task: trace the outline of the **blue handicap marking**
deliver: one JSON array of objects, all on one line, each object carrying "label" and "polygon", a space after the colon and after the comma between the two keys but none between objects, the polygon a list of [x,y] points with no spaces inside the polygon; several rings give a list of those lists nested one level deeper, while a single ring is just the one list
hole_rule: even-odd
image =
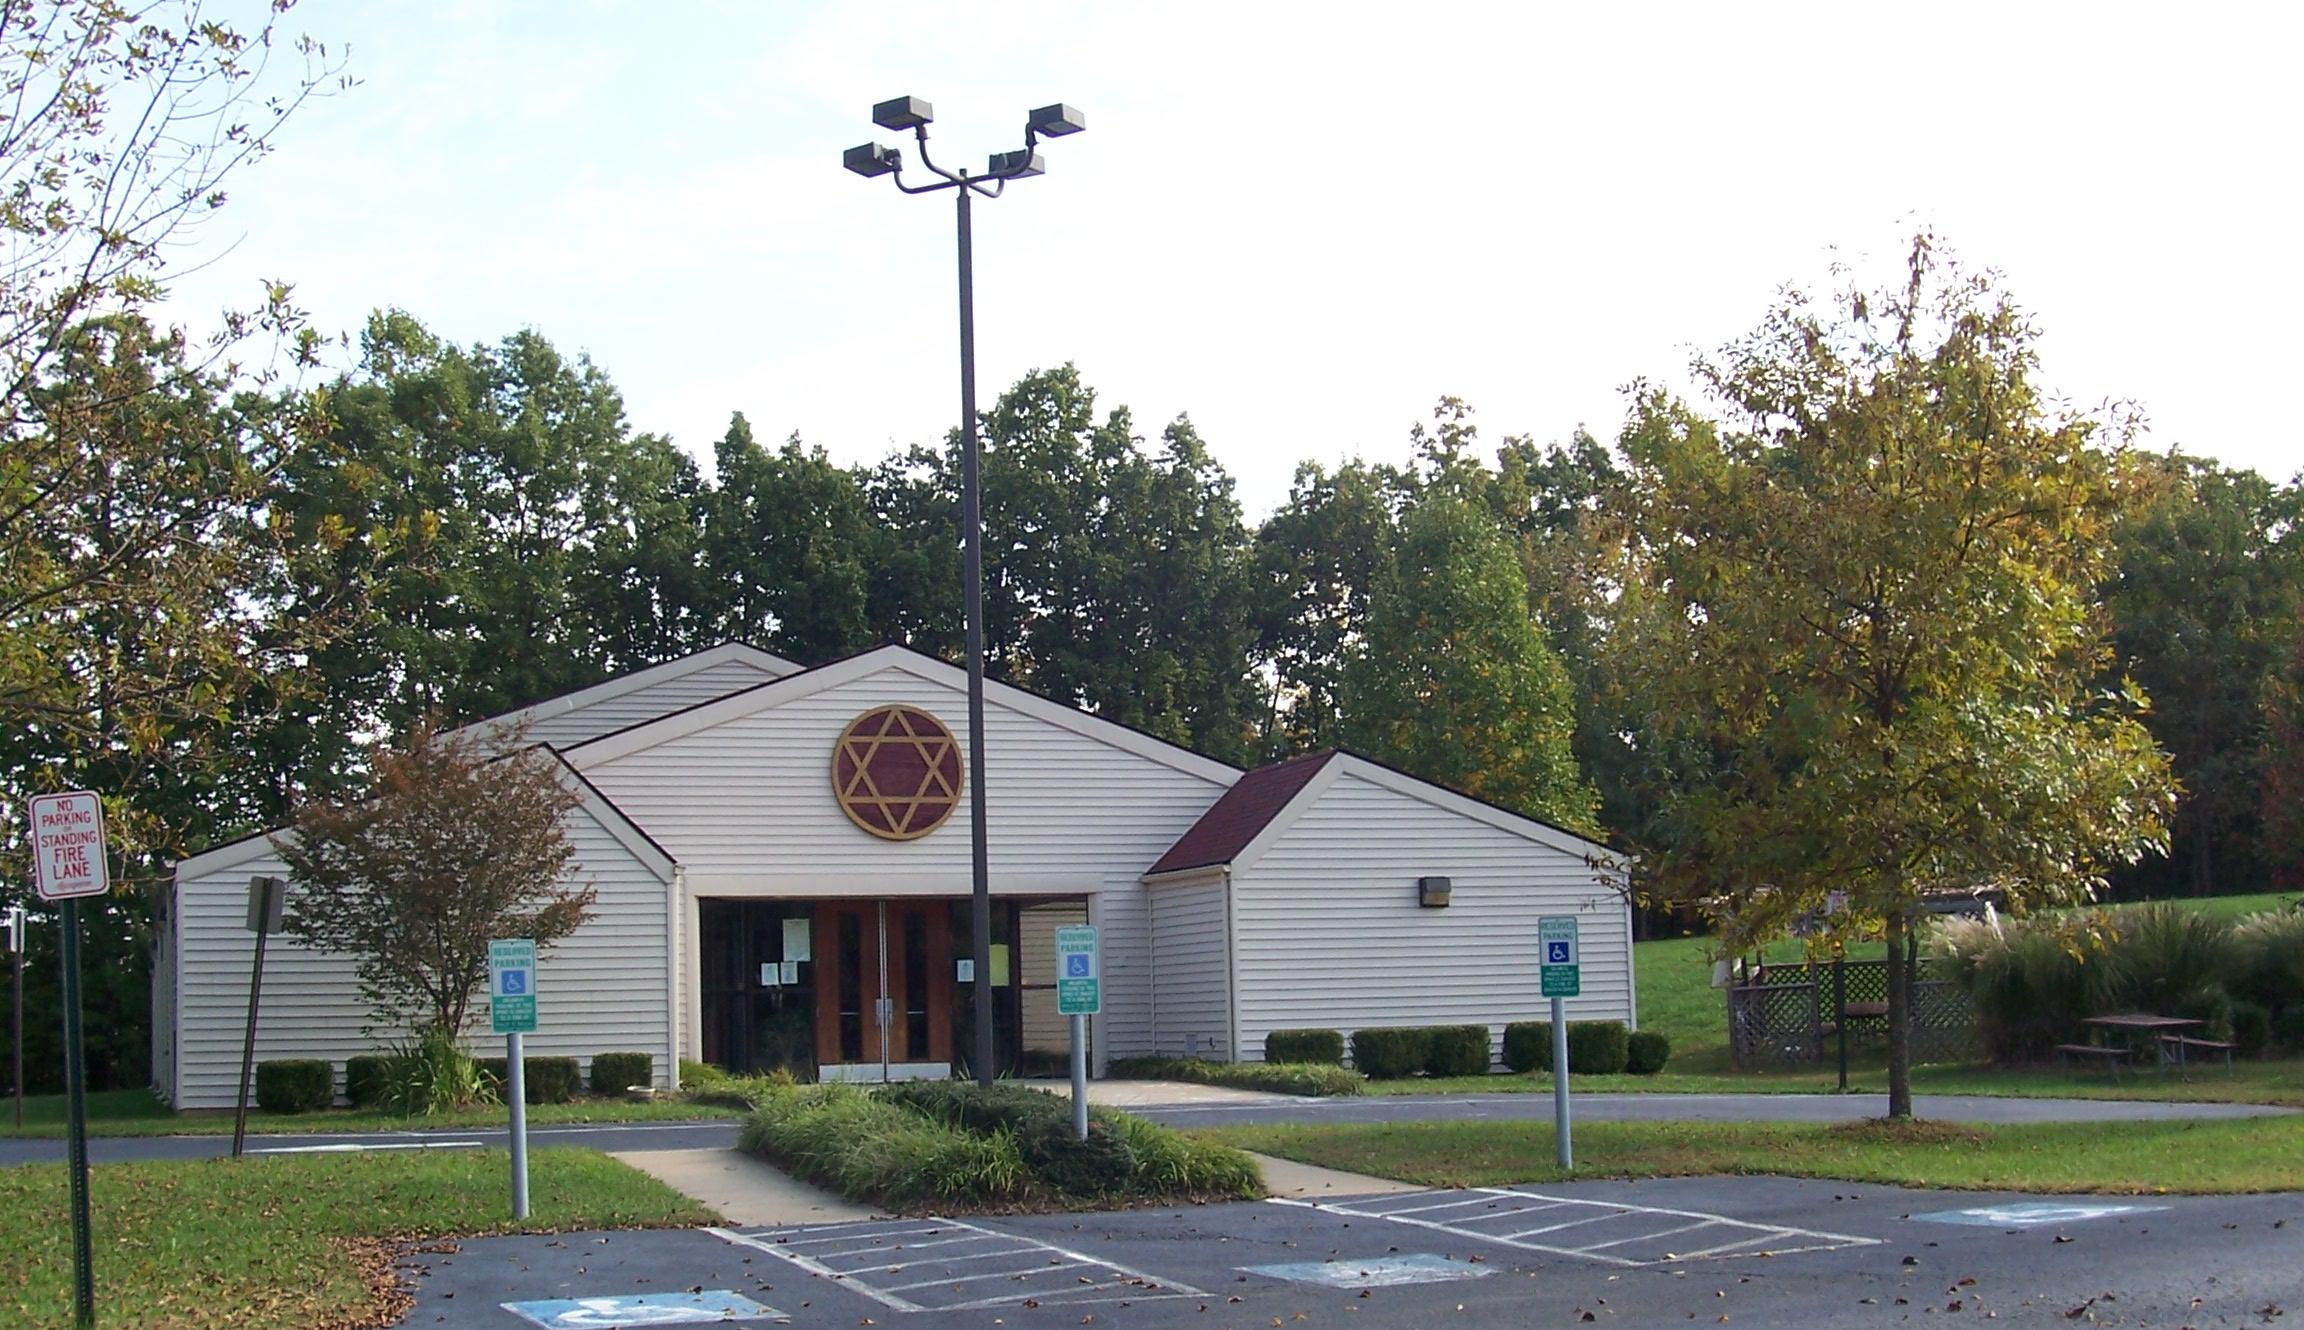
[{"label": "blue handicap marking", "polygon": [[1571,944],[1560,941],[1554,941],[1548,944],[1548,954],[1547,963],[1556,964],[1570,964]]},{"label": "blue handicap marking", "polygon": [[1494,1273],[1490,1267],[1465,1263],[1438,1255],[1418,1254],[1364,1259],[1339,1258],[1327,1261],[1238,1267],[1245,1272],[1298,1283],[1314,1284],[1337,1288],[1371,1288],[1446,1281],[1481,1277]]},{"label": "blue handicap marking", "polygon": [[2022,1202],[1912,1215],[1911,1219],[1928,1222],[1974,1226],[2009,1228],[2031,1228],[2168,1210],[2168,1206],[2120,1204],[2090,1201],[2070,1202]]},{"label": "blue handicap marking", "polygon": [[643,1327],[762,1320],[788,1321],[790,1317],[730,1290],[714,1290],[695,1293],[631,1295],[502,1303],[503,1308],[546,1330],[603,1330],[610,1327]]},{"label": "blue handicap marking", "polygon": [[502,990],[504,995],[511,996],[523,995],[526,991],[527,972],[523,970],[507,970],[502,972]]},{"label": "blue handicap marking", "polygon": [[1083,953],[1072,953],[1065,956],[1067,978],[1086,978],[1091,976],[1090,957]]}]

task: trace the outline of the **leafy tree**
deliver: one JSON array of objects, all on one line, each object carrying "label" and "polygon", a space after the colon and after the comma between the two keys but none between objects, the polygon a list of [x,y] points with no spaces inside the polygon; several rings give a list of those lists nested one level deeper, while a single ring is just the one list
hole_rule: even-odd
[{"label": "leafy tree", "polygon": [[1596,831],[1596,795],[1579,773],[1571,746],[1575,708],[1567,673],[1527,611],[1527,585],[1519,564],[1490,513],[1461,478],[1445,472],[1426,488],[1403,520],[1398,550],[1371,593],[1366,638],[1347,666],[1343,681],[1344,733],[1367,755],[1496,804],[1590,834]]},{"label": "leafy tree", "polygon": [[279,842],[293,885],[283,927],[306,946],[357,958],[361,991],[379,1025],[409,1021],[423,1035],[452,1040],[462,1034],[473,995],[485,981],[492,938],[533,937],[541,953],[587,920],[597,891],[564,882],[575,858],[562,820],[579,802],[554,759],[538,750],[510,751],[469,733],[440,733],[420,723],[401,745],[374,755],[372,783],[362,799],[304,804]]},{"label": "leafy tree", "polygon": [[2279,626],[2285,645],[2282,662],[2265,687],[2265,735],[2257,757],[2261,763],[2260,814],[2265,855],[2278,880],[2288,887],[2304,885],[2304,609],[2300,609]]},{"label": "leafy tree", "polygon": [[2124,497],[2122,456],[2099,441],[2099,422],[2052,413],[2036,389],[2033,330],[1988,278],[1961,273],[1922,235],[1911,250],[1906,282],[1885,292],[1850,291],[1836,310],[1790,292],[1759,328],[1695,370],[1730,418],[1725,430],[1656,393],[1643,393],[1625,437],[1636,540],[1627,550],[1620,668],[1636,681],[1653,743],[1701,754],[1658,791],[1662,833],[1643,856],[1657,886],[1679,900],[1725,899],[1731,943],[1763,941],[1844,889],[1856,913],[1881,922],[1889,946],[1890,1115],[1910,1115],[1908,938],[1927,890],[1996,884],[2019,906],[2081,897],[2104,869],[2162,846],[2175,791],[2166,762],[2137,718],[2139,696],[2090,690],[2104,663],[2104,630],[2092,599],[2112,560],[2111,523]]},{"label": "leafy tree", "polygon": [[775,453],[760,447],[740,412],[716,449],[717,482],[703,502],[708,635],[747,640],[802,662],[815,663],[852,653],[873,644],[868,618],[871,559],[877,542],[863,486],[854,473],[833,463],[820,448],[806,450],[795,436]]},{"label": "leafy tree", "polygon": [[1413,475],[1397,468],[1354,460],[1332,472],[1312,461],[1298,465],[1287,501],[1262,523],[1255,540],[1258,636],[1254,657],[1271,676],[1271,693],[1263,724],[1263,756],[1274,759],[1344,743],[1342,690],[1346,666],[1365,636],[1371,590],[1393,555],[1399,515],[1415,485]]},{"label": "leafy tree", "polygon": [[[2119,668],[2144,687],[2153,704],[2144,721],[2171,758],[2184,791],[2171,830],[2170,866],[2180,866],[2183,885],[2197,895],[2224,883],[2252,883],[2260,870],[2258,815],[2263,756],[2264,694],[2287,646],[2283,631],[2304,603],[2304,554],[2292,537],[2304,491],[2276,486],[2252,471],[2228,469],[2202,459],[2173,454],[2157,461],[2148,497],[2121,523],[2116,536],[2117,564],[2105,588]],[[2122,875],[2146,886],[2158,865],[2144,864]]]}]

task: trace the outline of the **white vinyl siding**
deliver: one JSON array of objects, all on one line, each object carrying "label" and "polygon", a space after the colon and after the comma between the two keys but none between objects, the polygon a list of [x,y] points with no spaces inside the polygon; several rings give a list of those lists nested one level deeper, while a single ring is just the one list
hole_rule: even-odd
[{"label": "white vinyl siding", "polygon": [[[1550,1002],[1539,994],[1536,934],[1539,915],[1573,914],[1580,920],[1582,995],[1567,1002],[1570,1019],[1632,1018],[1628,905],[1600,882],[1584,859],[1349,774],[1338,779],[1278,835],[1270,847],[1233,881],[1239,1029],[1243,1056],[1261,1060],[1264,1037],[1273,1029],[1326,1028],[1347,1032],[1362,1026],[1485,1024],[1497,1050],[1504,1023],[1546,1018]],[[1447,908],[1420,907],[1415,880],[1432,874],[1452,878],[1453,900]]]},{"label": "white vinyl siding", "polygon": [[[669,1083],[665,884],[582,808],[569,814],[568,830],[580,866],[574,878],[599,890],[592,919],[540,959],[537,976],[541,1028],[524,1042],[529,1056],[576,1056],[584,1065],[597,1052],[633,1050],[654,1053],[658,1084]],[[230,1108],[237,1089],[254,939],[245,926],[248,879],[258,874],[287,875],[276,854],[267,853],[177,884],[174,906],[182,979],[176,998],[174,1077],[179,1109]],[[280,934],[269,940],[256,1044],[256,1060],[325,1057],[335,1064],[339,1086],[346,1057],[380,1050],[406,1035],[397,1027],[362,1033],[371,1016],[359,993],[355,958],[315,952]],[[502,1055],[501,1040],[489,1034],[485,998],[475,1003],[469,1045],[482,1056]]]},{"label": "white vinyl siding", "polygon": [[1162,885],[1150,889],[1153,965],[1158,987],[1153,1050],[1157,1053],[1236,1060],[1230,1044],[1230,1000],[1226,882],[1219,877],[1189,885]]},{"label": "white vinyl siding", "polygon": [[630,691],[577,709],[532,722],[527,729],[528,740],[564,747],[654,719],[767,682],[778,676],[744,660],[730,660]]},{"label": "white vinyl siding", "polygon": [[[588,761],[582,748],[569,754],[585,775],[684,867],[692,896],[771,895],[800,898],[967,894],[971,875],[968,797],[941,828],[915,841],[887,842],[856,828],[837,807],[830,778],[831,756],[844,727],[867,709],[895,702],[919,706],[942,720],[966,746],[966,702],[963,690],[893,666],[773,703],[646,748]],[[986,707],[991,890],[996,894],[1097,895],[1094,920],[1103,930],[1105,1005],[1097,1047],[1112,1056],[1150,1051],[1151,970],[1143,871],[1197,820],[1223,789],[1225,782],[1180,770],[1000,703],[995,694]]]}]

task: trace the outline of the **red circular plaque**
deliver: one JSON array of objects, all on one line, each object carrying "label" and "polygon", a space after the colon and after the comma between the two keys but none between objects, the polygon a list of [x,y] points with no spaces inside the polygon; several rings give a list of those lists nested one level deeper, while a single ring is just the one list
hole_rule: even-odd
[{"label": "red circular plaque", "polygon": [[835,798],[853,824],[876,837],[897,841],[921,838],[943,824],[957,807],[962,783],[960,749],[950,730],[932,714],[900,703],[865,711],[847,726],[835,747],[832,769]]}]

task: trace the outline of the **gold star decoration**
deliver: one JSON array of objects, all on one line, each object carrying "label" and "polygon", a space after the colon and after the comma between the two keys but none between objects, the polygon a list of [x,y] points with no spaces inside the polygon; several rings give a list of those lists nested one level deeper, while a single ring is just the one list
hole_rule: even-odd
[{"label": "gold star decoration", "polygon": [[879,838],[900,841],[921,838],[943,824],[957,807],[962,780],[959,747],[950,730],[938,718],[919,708],[898,704],[868,710],[850,723],[834,748],[833,781],[836,799],[845,815],[859,828]]}]

